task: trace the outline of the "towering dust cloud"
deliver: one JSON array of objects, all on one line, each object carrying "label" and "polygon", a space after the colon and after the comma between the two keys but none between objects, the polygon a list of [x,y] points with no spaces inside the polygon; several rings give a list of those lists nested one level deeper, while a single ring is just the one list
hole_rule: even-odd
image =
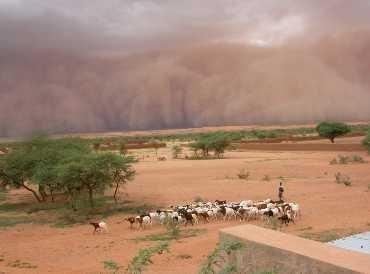
[{"label": "towering dust cloud", "polygon": [[37,130],[52,132],[78,132],[206,126],[211,125],[293,123],[315,122],[322,120],[370,120],[370,2],[363,0],[352,1],[338,0],[319,1],[269,0],[203,0],[174,1],[160,0],[113,0],[109,1],[89,0],[0,0],[0,136],[22,136]]}]

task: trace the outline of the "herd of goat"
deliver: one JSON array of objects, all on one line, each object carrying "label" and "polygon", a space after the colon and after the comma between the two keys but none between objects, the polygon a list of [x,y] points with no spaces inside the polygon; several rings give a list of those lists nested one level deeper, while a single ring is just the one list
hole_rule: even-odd
[{"label": "herd of goat", "polygon": [[[158,210],[135,216],[124,218],[130,224],[130,228],[133,229],[135,224],[137,228],[143,229],[155,224],[159,224],[163,225],[169,222],[181,225],[195,225],[201,223],[208,223],[212,221],[223,220],[223,221],[234,220],[246,221],[260,219],[270,222],[271,218],[277,218],[283,224],[287,225],[295,220],[300,214],[300,208],[298,204],[294,202],[288,203],[281,201],[274,201],[269,199],[256,202],[249,200],[242,201],[238,203],[217,200],[214,202],[200,202],[179,206],[171,206],[165,210]],[[91,222],[90,224],[94,226],[94,232],[101,230],[107,231],[107,224],[103,221],[99,222]]]}]

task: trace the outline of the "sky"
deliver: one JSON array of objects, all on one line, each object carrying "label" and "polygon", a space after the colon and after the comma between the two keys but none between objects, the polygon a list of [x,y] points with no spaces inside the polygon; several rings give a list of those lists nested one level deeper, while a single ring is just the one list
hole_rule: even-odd
[{"label": "sky", "polygon": [[211,125],[309,123],[325,120],[370,120],[370,1],[320,0],[189,0],[185,1],[163,0],[0,0],[0,121],[0,136],[22,136],[41,130],[52,133],[196,127]]}]

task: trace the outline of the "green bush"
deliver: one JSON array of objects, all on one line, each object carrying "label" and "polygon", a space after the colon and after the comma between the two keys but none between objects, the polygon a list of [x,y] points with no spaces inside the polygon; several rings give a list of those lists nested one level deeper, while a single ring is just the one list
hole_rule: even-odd
[{"label": "green bush", "polygon": [[[237,273],[238,271],[236,265],[228,263],[225,257],[229,256],[233,253],[244,249],[245,248],[245,244],[241,242],[237,241],[227,241],[218,245],[215,250],[210,253],[205,261],[202,265],[199,274],[204,274],[225,273],[223,274],[230,273]],[[219,269],[219,271],[216,270]]]},{"label": "green bush", "polygon": [[352,163],[357,163],[361,164],[364,163],[368,163],[362,157],[358,155],[348,156],[338,155],[337,158],[332,159],[330,162],[331,166],[332,165],[338,164],[345,165]]},{"label": "green bush", "polygon": [[351,186],[352,184],[351,178],[347,175],[344,175],[339,172],[338,171],[335,175],[335,179],[338,184],[344,184],[346,186]]},{"label": "green bush", "polygon": [[318,132],[319,136],[324,137],[328,139],[333,143],[334,143],[334,139],[339,136],[345,135],[351,131],[351,128],[347,125],[343,123],[337,122],[323,122],[319,124],[318,124],[316,128],[317,132]]},{"label": "green bush", "polygon": [[367,148],[369,153],[370,153],[370,131],[368,131],[366,136],[362,143],[363,143],[363,145]]}]

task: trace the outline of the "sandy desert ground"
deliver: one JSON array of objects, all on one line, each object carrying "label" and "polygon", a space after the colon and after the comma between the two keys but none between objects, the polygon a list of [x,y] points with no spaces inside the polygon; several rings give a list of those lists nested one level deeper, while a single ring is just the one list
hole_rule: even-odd
[{"label": "sandy desert ground", "polygon": [[[370,230],[370,163],[341,165],[330,165],[329,162],[339,154],[350,155],[359,155],[370,162],[370,156],[365,152],[275,151],[238,151],[226,152],[225,159],[196,161],[171,159],[164,162],[156,161],[151,150],[140,150],[143,155],[150,154],[150,157],[136,164],[138,175],[134,182],[129,183],[124,191],[128,195],[123,198],[155,205],[161,207],[193,201],[196,196],[206,200],[225,199],[231,201],[238,201],[246,199],[256,200],[276,197],[278,184],[282,176],[286,189],[286,200],[299,202],[302,209],[302,217],[296,224],[281,228],[283,232],[301,235],[308,233],[317,234],[334,232],[344,234]],[[135,242],[130,240],[140,236],[165,230],[158,226],[144,231],[130,230],[127,223],[123,221],[125,215],[116,215],[107,220],[110,230],[108,234],[92,235],[90,225],[77,225],[70,228],[56,228],[45,225],[28,224],[20,225],[0,231],[0,273],[113,273],[104,269],[103,261],[114,260],[124,269],[140,248],[156,245],[152,242]],[[207,231],[198,236],[171,242],[170,252],[154,256],[153,262],[144,273],[197,273],[202,261],[215,247],[218,241],[218,230],[224,227],[239,225],[240,221],[216,222],[197,226]],[[353,186],[349,187],[335,183],[334,174],[340,172],[351,177]],[[17,261],[27,262],[37,268],[19,268],[9,266],[9,262]],[[237,179],[237,174],[242,168],[251,173],[247,181]],[[340,143],[358,143],[360,138],[340,139]],[[271,182],[261,180],[266,175],[270,176]],[[169,149],[163,149],[158,153],[169,154]],[[180,255],[191,255],[187,259]],[[263,225],[259,220],[254,224]],[[316,141],[322,143],[327,141]]]}]

